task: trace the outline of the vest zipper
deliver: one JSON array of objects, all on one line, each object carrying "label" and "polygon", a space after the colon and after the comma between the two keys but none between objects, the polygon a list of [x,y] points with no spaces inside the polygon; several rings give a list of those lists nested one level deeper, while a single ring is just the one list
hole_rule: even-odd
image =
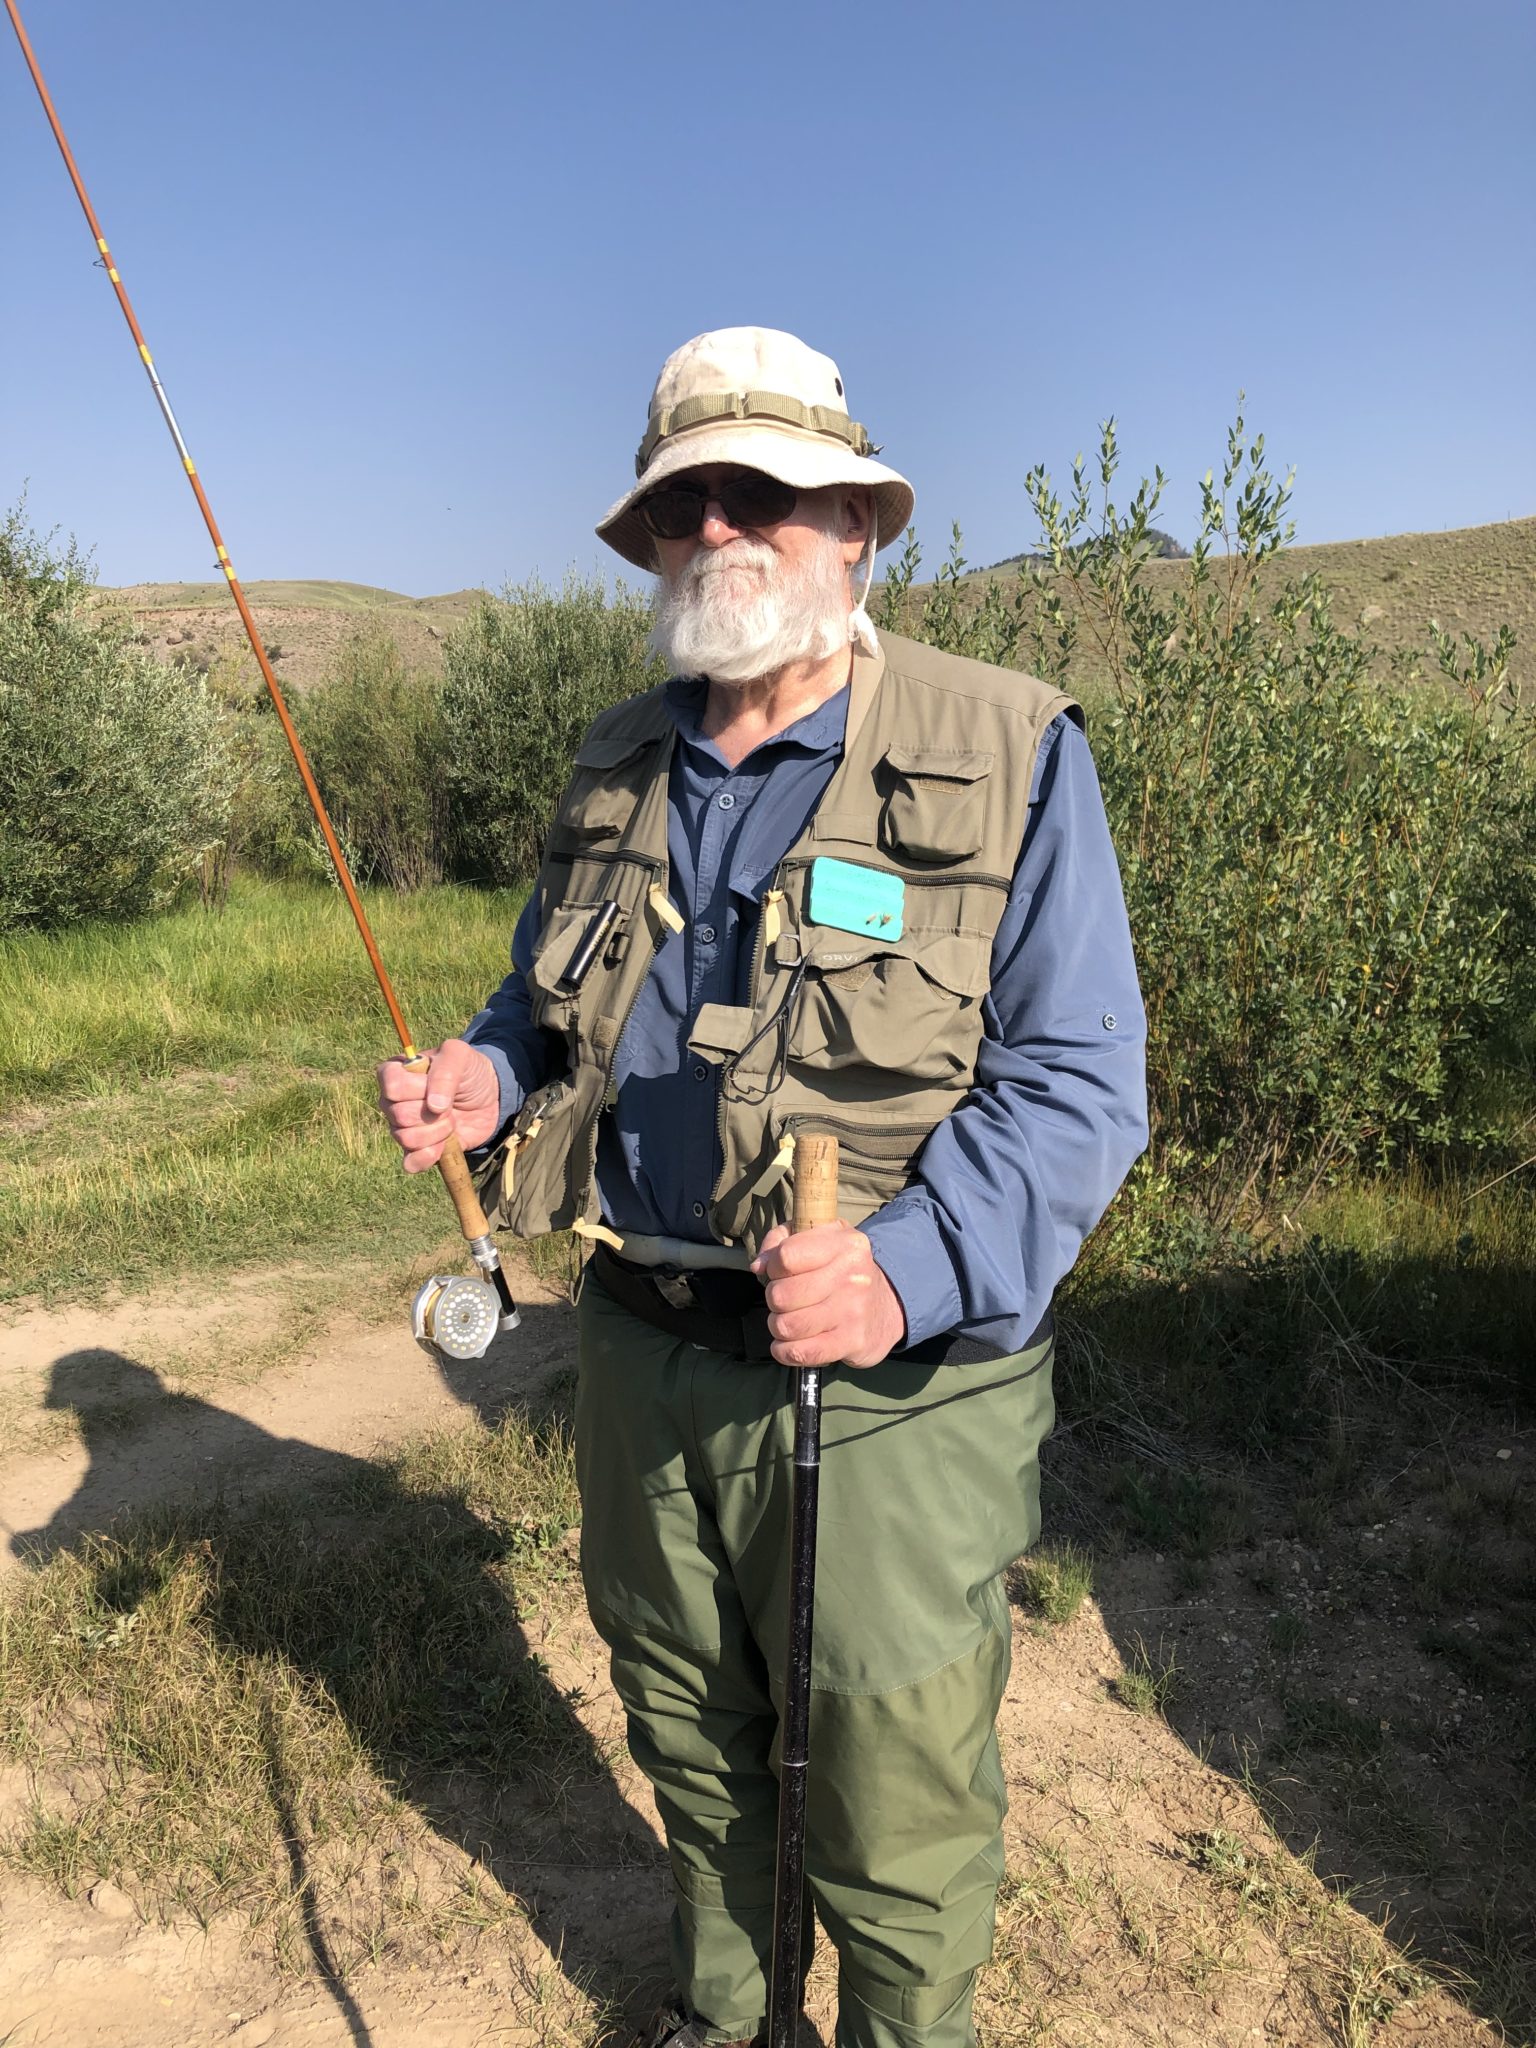
[{"label": "vest zipper", "polygon": [[[767,901],[776,891],[782,895],[780,884],[786,862],[781,862],[774,872],[761,904],[749,973],[747,1004],[748,1011],[755,1014],[761,969],[766,953],[766,923]],[[723,1162],[725,1154],[726,1103],[721,1083],[718,1078],[715,1122],[717,1143]],[[722,1170],[712,1187],[709,1204],[711,1213],[720,1199],[724,1168],[722,1163]],[[706,1218],[714,1235],[712,1217],[707,1214]]]},{"label": "vest zipper", "polygon": [[[990,887],[1009,894],[1012,886],[1011,879],[990,874],[972,873],[921,874],[905,873],[895,868],[881,868],[879,872],[895,875],[907,888],[948,887],[974,885]],[[814,860],[824,856],[812,855],[786,860],[785,867],[803,868],[810,866]]]},{"label": "vest zipper", "polygon": [[[581,1185],[572,1190],[574,1209],[583,1219],[593,1193],[601,1116],[611,1105],[612,1072],[619,1045],[633,1009],[649,977],[650,969],[669,929],[658,914],[656,921],[659,928],[652,936],[650,955],[644,973],[639,977],[602,1066],[603,1091],[596,1115],[592,1118],[587,1147],[588,1158]],[[622,850],[609,854],[583,856],[610,864],[624,862],[649,871],[654,878],[653,888],[666,872],[666,863],[654,857]],[[643,914],[648,898],[648,891],[637,906],[637,914]],[[573,1077],[579,1063],[572,1057]]]},{"label": "vest zipper", "polygon": [[936,1123],[881,1124],[877,1130],[867,1124],[815,1111],[794,1112],[784,1118],[781,1128],[788,1134],[796,1135],[803,1130],[847,1135],[854,1142],[851,1149],[858,1150],[861,1142],[867,1149],[882,1139],[902,1140],[929,1135],[939,1127]]}]

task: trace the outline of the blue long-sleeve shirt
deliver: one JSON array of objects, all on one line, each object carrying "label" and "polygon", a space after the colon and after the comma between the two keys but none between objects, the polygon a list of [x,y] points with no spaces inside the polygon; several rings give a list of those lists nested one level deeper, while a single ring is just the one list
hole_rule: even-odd
[{"label": "blue long-sleeve shirt", "polygon": [[[861,1225],[904,1308],[909,1345],[955,1330],[1005,1354],[1022,1347],[1040,1321],[1059,1282],[1146,1141],[1145,1023],[1115,857],[1087,741],[1071,719],[1056,718],[1039,746],[1024,842],[995,942],[974,1086],[923,1147],[913,1183]],[[678,732],[669,781],[669,887],[688,924],[662,946],[616,1050],[614,1107],[600,1121],[597,1172],[603,1212],[615,1229],[708,1241],[707,1203],[720,1166],[716,1119],[719,1068],[688,1052],[687,1038],[704,1003],[744,1004],[762,893],[823,795],[843,752],[847,689],[731,766],[700,730],[707,686],[689,678],[669,683],[665,697]],[[552,1040],[533,1024],[524,978],[538,932],[533,898],[513,935],[513,971],[463,1034],[493,1060],[500,1083],[503,1122],[547,1075]]]}]

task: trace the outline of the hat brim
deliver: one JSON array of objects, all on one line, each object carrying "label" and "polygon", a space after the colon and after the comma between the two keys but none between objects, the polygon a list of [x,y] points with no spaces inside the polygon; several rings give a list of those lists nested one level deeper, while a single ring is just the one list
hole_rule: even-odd
[{"label": "hat brim", "polygon": [[897,539],[909,525],[916,496],[907,480],[888,466],[817,435],[785,427],[731,422],[693,429],[673,436],[659,446],[637,484],[609,510],[596,529],[597,535],[633,565],[653,573],[661,572],[654,541],[635,509],[641,499],[667,477],[697,467],[714,464],[737,464],[760,471],[798,489],[809,490],[844,484],[872,489],[875,499],[878,549]]}]

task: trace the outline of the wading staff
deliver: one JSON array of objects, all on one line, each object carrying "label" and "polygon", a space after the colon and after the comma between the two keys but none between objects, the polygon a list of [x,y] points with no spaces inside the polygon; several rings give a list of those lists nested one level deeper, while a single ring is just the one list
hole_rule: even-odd
[{"label": "wading staff", "polygon": [[[780,1743],[780,1783],[768,2035],[769,2048],[794,2048],[801,2002],[801,1949],[804,1903],[804,1864],[817,1522],[820,1458],[821,1368],[792,1368],[795,1412],[788,1635]],[[837,1221],[838,1149],[834,1135],[805,1134],[795,1140],[792,1230],[798,1232]]]},{"label": "wading staff", "polygon": [[[266,687],[277,714],[407,1062],[413,1071],[425,1071],[427,1063],[417,1050],[390,981],[356,887],[194,463],[181,432],[43,78],[15,1],[3,0],[24,59],[83,212],[192,489]],[[434,1277],[417,1297],[415,1320],[417,1335],[458,1357],[481,1356],[498,1329],[515,1329],[519,1316],[460,1143],[455,1135],[445,1146],[438,1165],[473,1257],[490,1284]]]}]

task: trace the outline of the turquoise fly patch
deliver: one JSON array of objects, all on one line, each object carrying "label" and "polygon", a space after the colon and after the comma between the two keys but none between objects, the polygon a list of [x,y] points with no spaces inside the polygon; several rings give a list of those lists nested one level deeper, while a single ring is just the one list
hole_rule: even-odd
[{"label": "turquoise fly patch", "polygon": [[819,857],[811,863],[808,915],[811,922],[873,938],[896,942],[902,936],[905,883],[899,876],[830,857]]}]

